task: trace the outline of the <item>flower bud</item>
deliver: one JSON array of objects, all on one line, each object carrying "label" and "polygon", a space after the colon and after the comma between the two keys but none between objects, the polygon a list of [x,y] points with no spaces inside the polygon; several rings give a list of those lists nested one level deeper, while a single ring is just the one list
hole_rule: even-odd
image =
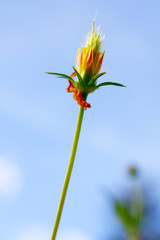
[{"label": "flower bud", "polygon": [[97,74],[98,74],[102,65],[104,54],[106,52],[101,52],[101,47],[104,37],[102,37],[98,30],[95,29],[95,21],[93,21],[92,31],[87,35],[85,44],[82,48],[81,55],[80,53],[80,49],[78,49],[76,60],[76,68],[81,77],[83,81],[84,85],[88,85],[89,81]]}]

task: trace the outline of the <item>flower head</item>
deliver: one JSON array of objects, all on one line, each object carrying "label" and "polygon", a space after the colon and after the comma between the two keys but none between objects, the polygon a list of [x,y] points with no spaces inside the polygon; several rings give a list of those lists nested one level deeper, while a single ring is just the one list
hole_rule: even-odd
[{"label": "flower head", "polygon": [[95,29],[95,21],[93,21],[92,30],[92,31],[88,33],[85,44],[82,48],[81,55],[80,53],[80,49],[78,49],[76,61],[76,68],[83,80],[86,84],[87,85],[92,78],[93,77],[97,74],[98,74],[102,65],[102,63],[104,55],[105,52],[101,52],[103,38],[99,32],[99,31]]},{"label": "flower head", "polygon": [[[104,38],[99,31],[99,29],[95,29],[95,21],[93,20],[92,28],[91,32],[88,33],[84,46],[82,46],[81,52],[79,47],[76,58],[76,68],[73,67],[74,71],[70,76],[64,74],[47,72],[48,74],[52,74],[56,75],[60,77],[67,78],[69,82],[69,87],[67,88],[67,92],[71,92],[73,93],[73,97],[77,102],[80,105],[86,110],[86,109],[91,107],[91,105],[86,102],[86,97],[87,99],[88,94],[93,92],[100,87],[106,85],[114,85],[124,87],[124,85],[118,83],[110,82],[104,82],[97,85],[97,79],[103,75],[107,72],[103,72],[99,73],[99,72],[101,68],[104,56],[105,51],[102,52],[102,42]],[[76,81],[75,79],[74,81],[73,77],[77,77]]]}]

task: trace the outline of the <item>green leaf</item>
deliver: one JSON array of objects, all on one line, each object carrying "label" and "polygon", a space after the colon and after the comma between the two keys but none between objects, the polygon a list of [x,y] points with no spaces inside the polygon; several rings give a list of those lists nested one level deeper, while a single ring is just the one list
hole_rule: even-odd
[{"label": "green leaf", "polygon": [[120,201],[115,199],[113,203],[114,203],[114,207],[116,214],[119,218],[126,229],[128,229],[129,232],[138,231],[140,229],[140,225],[143,219],[143,216],[139,217],[137,213],[138,213],[136,208],[134,211],[133,207],[133,203],[129,201],[120,200],[122,201]]},{"label": "green leaf", "polygon": [[83,85],[83,81],[82,78],[76,69],[73,67],[74,70],[76,74],[80,84]]},{"label": "green leaf", "polygon": [[95,83],[96,80],[103,75],[107,73],[105,72],[101,72],[103,73],[100,73],[96,75],[89,81],[88,85],[90,86]]},{"label": "green leaf", "polygon": [[102,86],[111,85],[123,87],[127,87],[126,86],[119,83],[111,82],[104,82],[96,86],[98,88]]},{"label": "green leaf", "polygon": [[75,82],[70,76],[63,74],[57,73],[47,72],[45,73],[55,75],[61,78],[65,78],[70,80],[75,83]]},{"label": "green leaf", "polygon": [[129,229],[134,226],[131,225],[134,225],[134,220],[131,213],[130,204],[128,207],[128,203],[122,201],[118,201],[116,200],[115,199],[114,204],[115,211],[117,215],[125,227],[125,228]]}]

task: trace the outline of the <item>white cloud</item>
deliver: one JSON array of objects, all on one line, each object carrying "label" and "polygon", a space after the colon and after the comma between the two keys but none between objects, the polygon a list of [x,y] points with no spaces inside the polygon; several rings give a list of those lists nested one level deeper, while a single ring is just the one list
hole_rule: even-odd
[{"label": "white cloud", "polygon": [[22,184],[22,175],[20,170],[18,166],[16,166],[16,164],[10,161],[6,158],[4,157],[0,157],[0,196],[8,196],[13,195],[17,193],[18,193],[21,188]]},{"label": "white cloud", "polygon": [[[16,240],[49,240],[51,237],[52,229],[50,229],[43,225],[35,225],[28,227],[25,229],[21,230],[21,231],[15,239]],[[79,231],[71,229],[66,229],[68,230],[58,231],[58,232],[56,240],[92,240],[87,235]]]},{"label": "white cloud", "polygon": [[67,231],[62,231],[58,233],[57,238],[57,240],[91,240],[91,238],[90,238],[85,234],[79,231],[75,230],[65,230]]},{"label": "white cloud", "polygon": [[22,231],[16,239],[17,240],[45,240],[50,239],[51,235],[50,237],[50,231],[46,228],[43,226],[33,226],[27,229]]}]

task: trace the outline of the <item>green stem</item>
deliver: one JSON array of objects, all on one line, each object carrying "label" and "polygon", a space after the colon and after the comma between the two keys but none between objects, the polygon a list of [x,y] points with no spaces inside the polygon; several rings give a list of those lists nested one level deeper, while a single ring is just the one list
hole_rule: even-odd
[{"label": "green stem", "polygon": [[131,236],[127,239],[130,240],[140,240],[140,238],[136,236]]},{"label": "green stem", "polygon": [[141,239],[139,234],[139,230],[137,228],[137,230],[133,232],[130,232],[126,235],[128,235],[128,240],[140,240]]},{"label": "green stem", "polygon": [[51,240],[55,240],[56,238],[57,233],[60,221],[63,208],[66,195],[70,179],[74,162],[75,157],[77,149],[79,139],[82,123],[84,113],[84,109],[80,106],[79,112],[76,129],[73,143],[71,153],[68,167],[64,183],[62,191],[60,200],[59,205],[55,222],[52,235]]}]

